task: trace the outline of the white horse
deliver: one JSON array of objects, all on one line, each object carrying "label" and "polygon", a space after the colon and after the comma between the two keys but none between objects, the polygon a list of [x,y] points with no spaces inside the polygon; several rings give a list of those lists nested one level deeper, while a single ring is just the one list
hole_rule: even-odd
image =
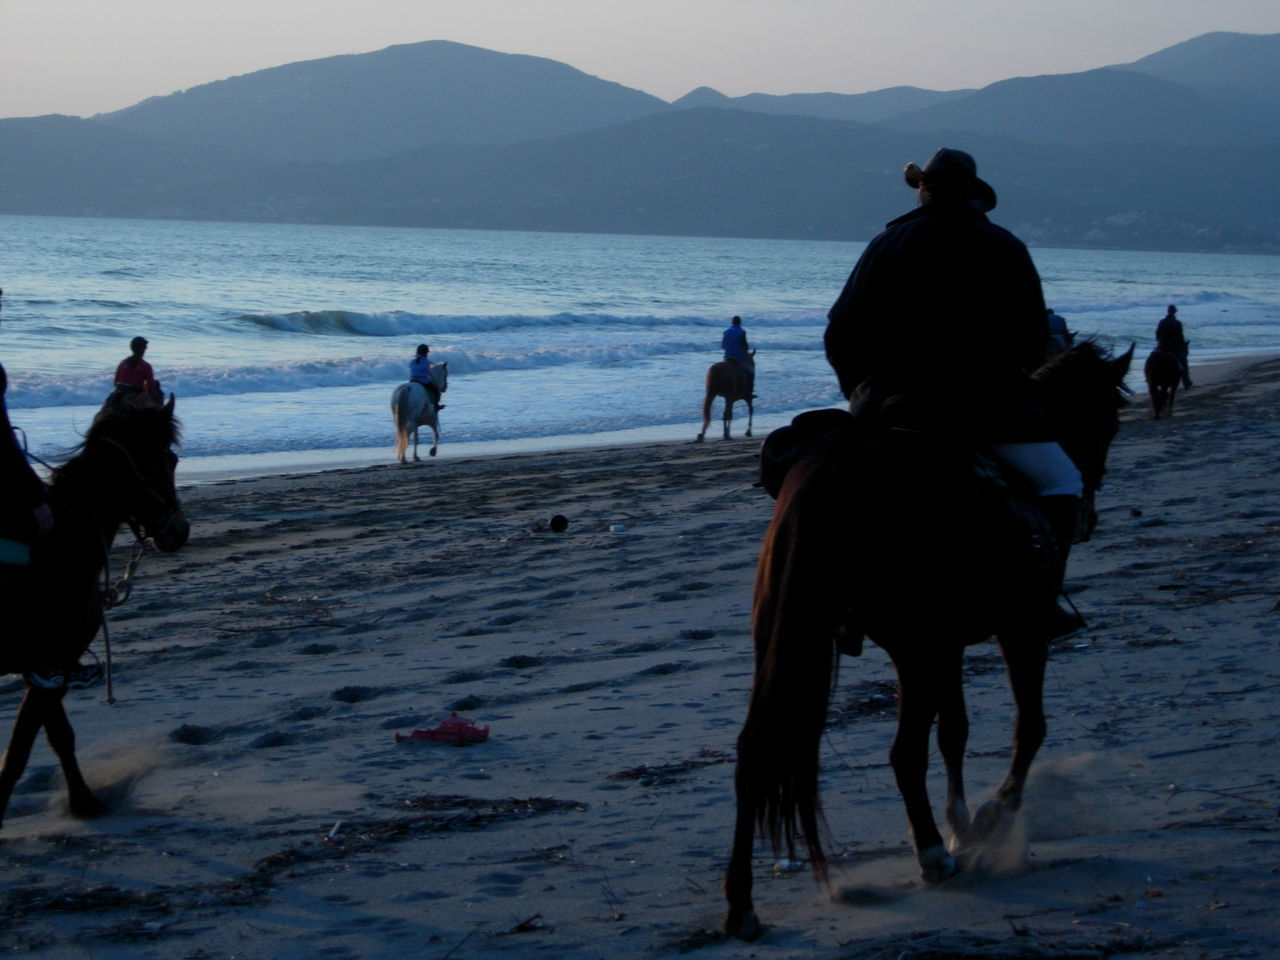
[{"label": "white horse", "polygon": [[[400,463],[406,463],[406,452],[411,432],[413,443],[413,461],[419,461],[418,448],[418,427],[429,424],[434,435],[429,455],[436,456],[439,437],[438,410],[425,387],[419,383],[411,381],[398,386],[392,393],[391,405],[396,431],[396,456]],[[442,396],[447,389],[448,363],[437,363],[432,366],[431,378]]]}]

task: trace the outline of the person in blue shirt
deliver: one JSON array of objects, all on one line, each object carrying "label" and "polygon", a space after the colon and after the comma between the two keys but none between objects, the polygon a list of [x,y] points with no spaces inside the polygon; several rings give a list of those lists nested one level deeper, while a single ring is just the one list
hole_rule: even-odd
[{"label": "person in blue shirt", "polygon": [[742,326],[742,322],[740,316],[733,316],[731,326],[724,331],[721,344],[725,359],[739,364],[747,373],[749,381],[749,388],[752,398],[756,396],[754,392],[754,365],[745,330]]},{"label": "person in blue shirt", "polygon": [[433,364],[429,358],[430,348],[425,344],[419,344],[416,350],[416,354],[410,363],[410,380],[423,386],[438,411],[444,409],[444,405],[440,403],[440,393],[431,376]]},{"label": "person in blue shirt", "polygon": [[1065,319],[1050,308],[1046,308],[1046,318],[1048,325],[1048,348],[1045,355],[1060,353],[1070,348],[1074,343],[1074,334],[1069,330]]}]

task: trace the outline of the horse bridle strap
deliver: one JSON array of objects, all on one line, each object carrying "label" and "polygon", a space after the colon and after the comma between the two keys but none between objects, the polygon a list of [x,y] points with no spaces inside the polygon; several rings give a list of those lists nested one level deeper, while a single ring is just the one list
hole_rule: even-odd
[{"label": "horse bridle strap", "polygon": [[[118,442],[108,437],[102,437],[100,441],[115,448],[125,459],[136,481],[145,495],[155,500],[163,510],[159,527],[162,529],[167,527],[175,511],[166,498],[160,494],[142,473],[128,449]],[[146,538],[145,525],[131,509],[127,516],[127,521],[137,537],[141,540]]]}]

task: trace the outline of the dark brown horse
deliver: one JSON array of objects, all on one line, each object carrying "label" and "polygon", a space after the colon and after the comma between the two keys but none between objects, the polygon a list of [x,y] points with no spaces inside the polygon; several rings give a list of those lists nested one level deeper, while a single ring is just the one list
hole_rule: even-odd
[{"label": "dark brown horse", "polygon": [[[179,550],[187,540],[189,529],[175,490],[174,475],[177,459],[171,448],[179,442],[179,426],[173,415],[174,401],[161,406],[120,406],[97,415],[77,453],[53,473],[49,500],[54,513],[53,530],[33,544],[30,567],[9,569],[0,581],[0,606],[4,610],[6,634],[0,641],[0,672],[26,673],[37,663],[73,663],[84,653],[101,627],[105,600],[101,584],[110,547],[120,525],[127,522],[164,552]],[[37,735],[42,727],[64,770],[72,815],[91,817],[105,811],[82,777],[75,755],[75,736],[62,702],[67,688],[49,689],[27,684],[0,771],[0,823],[13,789],[25,769]]]},{"label": "dark brown horse", "polygon": [[[734,402],[745,401],[748,411],[748,426],[744,436],[752,437],[753,413],[753,376],[742,366],[734,360],[725,360],[711,365],[707,372],[705,393],[702,411],[703,415],[702,427],[696,439],[702,442],[710,423],[712,406],[717,397],[724,397],[723,428],[723,439],[730,440],[730,427]],[[754,350],[749,355],[754,358]]]},{"label": "dark brown horse", "polygon": [[1175,395],[1183,378],[1181,362],[1175,353],[1158,347],[1149,356],[1144,365],[1144,375],[1148,388],[1152,406],[1152,418],[1157,419],[1172,415]]},{"label": "dark brown horse", "polygon": [[[752,850],[757,829],[793,857],[796,842],[802,840],[817,876],[826,877],[826,862],[820,842],[819,753],[838,652],[857,652],[863,634],[887,651],[899,679],[899,721],[890,756],[925,880],[939,882],[959,869],[939,832],[925,788],[930,729],[937,718],[937,739],[947,772],[946,814],[954,850],[1005,829],[1020,806],[1026,775],[1045,734],[1042,692],[1048,644],[1029,635],[1017,585],[1025,562],[999,496],[976,480],[970,457],[950,441],[916,430],[882,428],[851,436],[847,442],[799,460],[782,483],[757,570],[753,616],[755,672],[748,713],[739,737],[736,773],[737,812],[732,857],[725,876],[726,933],[749,940],[763,933],[752,902]],[[1086,520],[1079,538],[1086,539],[1096,520],[1092,505],[1123,402],[1123,382],[1133,350],[1114,360],[1093,343],[1086,341],[1061,354],[1038,372],[1060,444],[1081,470],[1086,489]],[[963,648],[996,635],[1018,707],[1011,766],[994,799],[969,818],[961,772],[968,730],[962,685]]]}]

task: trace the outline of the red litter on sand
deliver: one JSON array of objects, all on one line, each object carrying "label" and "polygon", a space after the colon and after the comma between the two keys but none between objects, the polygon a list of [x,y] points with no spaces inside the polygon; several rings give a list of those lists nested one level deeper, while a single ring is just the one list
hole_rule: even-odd
[{"label": "red litter on sand", "polygon": [[482,742],[488,739],[490,729],[489,725],[477,725],[473,720],[460,716],[454,711],[447,719],[441,721],[436,727],[425,730],[414,729],[410,734],[396,734],[395,739],[397,743],[413,739],[419,739],[463,745]]}]

